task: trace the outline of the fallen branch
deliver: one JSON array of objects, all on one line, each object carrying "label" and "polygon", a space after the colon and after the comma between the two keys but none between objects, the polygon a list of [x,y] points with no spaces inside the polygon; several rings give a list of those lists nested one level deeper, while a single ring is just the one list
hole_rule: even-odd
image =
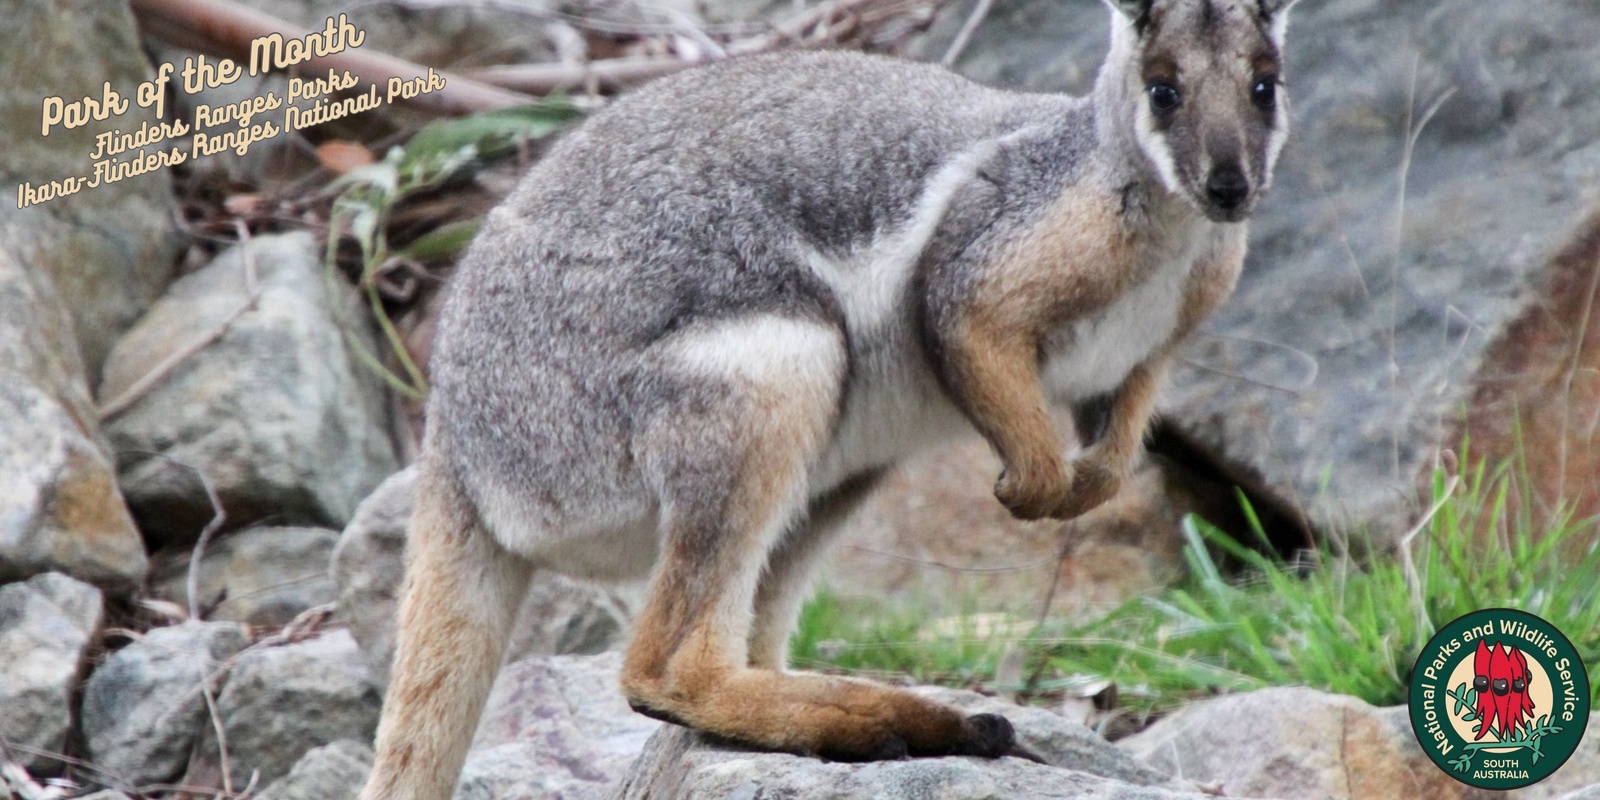
[{"label": "fallen branch", "polygon": [[[933,11],[947,0],[838,0],[817,7],[775,27],[766,33],[731,42],[724,49],[729,56],[757,54],[789,47],[814,48],[872,41],[889,23],[921,10]],[[548,94],[580,87],[615,89],[633,85],[695,66],[701,60],[670,56],[640,57],[636,56],[601,60],[580,64],[526,64],[491,67],[468,71],[466,75],[482,82],[530,94]]]},{"label": "fallen branch", "polygon": [[223,337],[242,316],[255,308],[260,296],[255,256],[248,246],[250,239],[248,229],[241,221],[235,220],[245,269],[247,298],[237,309],[204,336],[169,356],[114,398],[101,405],[98,411],[99,422],[106,423],[125,412],[169,376],[183,362]]},{"label": "fallen branch", "polygon": [[[251,40],[276,33],[296,38],[305,36],[308,31],[281,19],[228,0],[130,0],[133,11],[145,33],[175,45],[211,55],[248,62]],[[409,98],[396,98],[394,103],[427,113],[456,116],[532,103],[535,99],[449,72],[434,70],[447,84],[441,88]],[[385,53],[351,48],[335,54],[313,58],[295,69],[308,73],[348,70],[366,85],[380,85],[391,77],[412,78],[428,75],[429,68]]]}]

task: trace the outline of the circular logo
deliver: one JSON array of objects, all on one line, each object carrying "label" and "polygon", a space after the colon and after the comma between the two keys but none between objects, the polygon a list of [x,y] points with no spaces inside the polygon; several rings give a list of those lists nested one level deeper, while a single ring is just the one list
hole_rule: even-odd
[{"label": "circular logo", "polygon": [[1584,667],[1572,643],[1555,627],[1533,614],[1513,609],[1487,609],[1467,614],[1442,627],[1422,650],[1411,674],[1409,708],[1414,731],[1424,751],[1439,768],[1464,783],[1481,789],[1508,790],[1528,786],[1553,774],[1575,752],[1587,724],[1590,707],[1590,687]]}]

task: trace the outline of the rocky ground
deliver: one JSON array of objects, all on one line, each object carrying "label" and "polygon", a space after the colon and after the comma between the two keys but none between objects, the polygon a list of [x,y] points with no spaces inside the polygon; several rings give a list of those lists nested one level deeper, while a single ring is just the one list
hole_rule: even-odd
[{"label": "rocky ground", "polygon": [[[152,798],[215,795],[332,800],[352,797],[368,767],[393,644],[392,612],[412,488],[404,405],[361,355],[381,350],[363,296],[324,266],[316,218],[204,228],[165,171],[32,208],[0,210],[0,797]],[[1296,10],[1289,61],[1297,130],[1259,220],[1241,293],[1185,354],[1150,461],[1129,493],[1074,525],[1064,555],[1060,525],[1014,523],[988,495],[996,468],[981,442],[963,442],[911,462],[858,515],[827,580],[845,595],[984,599],[988,610],[1034,609],[1059,573],[1058,614],[1165,584],[1182,573],[1180,516],[1195,511],[1227,524],[1231,484],[1245,485],[1288,550],[1307,536],[1367,524],[1381,543],[1415,518],[1417,489],[1440,453],[1470,434],[1481,455],[1530,454],[1528,497],[1535,508],[1564,496],[1585,513],[1600,510],[1593,410],[1600,399],[1600,326],[1588,325],[1600,260],[1600,85],[1600,10],[1586,0],[1488,4],[1462,0],[1320,0]],[[1114,744],[1058,713],[951,690],[919,689],[974,710],[1002,710],[1049,765],[950,758],[854,766],[732,749],[631,713],[616,691],[617,648],[640,590],[551,580],[532,591],[457,792],[461,798],[1203,797],[1483,798],[1426,763],[1402,711],[1297,688],[1209,699]],[[142,80],[180,51],[144,39],[124,2],[22,0],[8,5],[0,46],[3,185],[76,170],[95,143],[89,128],[36,136],[39,97],[89,95]],[[957,65],[976,79],[1024,88],[1084,90],[1104,47],[1104,7],[1095,1],[999,0]],[[370,8],[374,46],[431,64],[459,67],[570,56],[567,33],[476,6],[429,11],[397,4]],[[1600,799],[1600,733],[1593,722],[1582,749],[1553,779],[1513,795],[1530,800]],[[294,146],[212,161],[194,173],[247,194],[280,177]],[[679,10],[724,26],[794,10],[789,0],[681,2]],[[913,51],[937,59],[973,4],[954,1]],[[285,3],[252,4],[307,23],[337,8],[319,0]]]}]

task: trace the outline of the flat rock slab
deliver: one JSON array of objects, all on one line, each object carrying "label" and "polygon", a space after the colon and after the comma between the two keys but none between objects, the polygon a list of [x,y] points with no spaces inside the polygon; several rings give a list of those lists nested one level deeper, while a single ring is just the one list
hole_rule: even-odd
[{"label": "flat rock slab", "polygon": [[639,762],[612,796],[616,800],[687,800],[691,798],[724,798],[728,800],[763,800],[768,797],[789,800],[918,800],[937,797],[941,800],[999,800],[1011,798],[1035,798],[1047,800],[1195,800],[1207,796],[1200,793],[1131,784],[1078,771],[1041,765],[1015,758],[988,760],[964,757],[849,764],[779,754],[740,752],[710,743],[699,734],[677,726],[665,726],[650,742]]},{"label": "flat rock slab", "polygon": [[84,667],[89,646],[98,633],[103,617],[102,593],[96,588],[61,574],[47,573],[24,582],[0,586],[0,738],[12,744],[22,765],[40,775],[59,763],[51,754],[63,753],[72,722],[72,696]]}]

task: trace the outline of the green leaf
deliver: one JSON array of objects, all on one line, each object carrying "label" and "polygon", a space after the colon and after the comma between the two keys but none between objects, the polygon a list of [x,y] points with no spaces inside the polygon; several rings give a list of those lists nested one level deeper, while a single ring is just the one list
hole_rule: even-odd
[{"label": "green leaf", "polygon": [[459,118],[436,121],[419,130],[406,144],[406,149],[420,158],[429,154],[454,153],[471,144],[483,157],[494,157],[512,151],[519,139],[538,140],[561,130],[568,122],[581,116],[581,112],[569,102],[558,98],[531,105],[496,110]]},{"label": "green leaf", "polygon": [[436,228],[413,241],[404,248],[397,254],[419,261],[425,261],[454,256],[466,247],[478,231],[480,224],[477,220],[460,220]]}]

